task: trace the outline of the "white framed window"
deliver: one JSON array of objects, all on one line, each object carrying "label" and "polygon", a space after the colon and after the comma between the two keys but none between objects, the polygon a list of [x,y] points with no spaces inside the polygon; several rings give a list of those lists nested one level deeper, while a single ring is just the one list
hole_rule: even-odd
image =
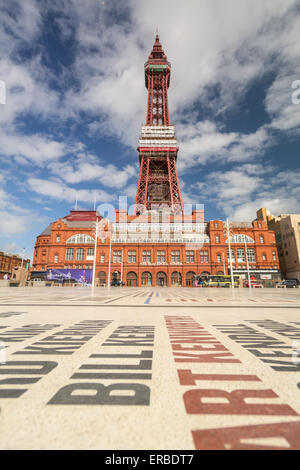
[{"label": "white framed window", "polygon": [[151,263],[151,251],[143,251],[142,254],[142,260],[145,264],[145,262]]},{"label": "white framed window", "polygon": [[113,263],[121,263],[122,261],[122,251],[120,250],[116,251],[114,251],[113,254]]},{"label": "white framed window", "polygon": [[178,250],[174,251],[172,251],[171,254],[171,261],[174,262],[180,262],[180,251]]},{"label": "white framed window", "polygon": [[157,262],[160,263],[164,263],[165,261],[165,250],[160,250],[158,251],[157,252]]},{"label": "white framed window", "polygon": [[66,260],[70,260],[69,261],[74,259],[74,249],[72,248],[67,248],[66,253]]},{"label": "white framed window", "polygon": [[82,248],[78,248],[76,252],[76,260],[80,261],[84,260],[84,249]]},{"label": "white framed window", "polygon": [[86,234],[76,234],[69,238],[66,242],[68,244],[94,244],[95,242],[95,240],[90,236]]},{"label": "white framed window", "polygon": [[129,251],[128,252],[128,263],[136,263],[136,250],[131,250]]},{"label": "white framed window", "polygon": [[55,254],[54,257],[54,263],[57,264],[59,260],[59,258],[58,254]]},{"label": "white framed window", "polygon": [[186,251],[186,262],[189,263],[194,263],[195,261],[195,256],[194,251],[190,250],[191,251]]},{"label": "white framed window", "polygon": [[[232,262],[235,262],[235,251],[232,247],[231,249],[231,256]],[[229,248],[227,248],[227,260],[230,261],[229,252]]]},{"label": "white framed window", "polygon": [[86,259],[89,260],[93,260],[94,258],[94,248],[87,248],[87,254]]},{"label": "white framed window", "polygon": [[200,263],[207,263],[209,262],[208,251],[206,250],[202,250],[204,251],[200,251]]},{"label": "white framed window", "polygon": [[242,263],[245,262],[245,253],[243,248],[238,248],[237,251],[237,261],[238,263]]},{"label": "white framed window", "polygon": [[248,262],[253,263],[255,263],[256,262],[255,251],[253,248],[248,248],[247,251]]},{"label": "white framed window", "polygon": [[[247,243],[254,243],[254,240],[250,237],[248,235],[242,234],[236,234],[230,237],[230,242],[233,243],[243,243],[244,245],[245,241]],[[226,243],[228,243],[228,239],[227,238]]]}]

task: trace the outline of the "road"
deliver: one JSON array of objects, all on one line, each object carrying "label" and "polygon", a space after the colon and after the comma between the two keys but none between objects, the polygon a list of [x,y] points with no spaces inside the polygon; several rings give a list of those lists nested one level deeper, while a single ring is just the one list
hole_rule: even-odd
[{"label": "road", "polygon": [[267,448],[300,449],[300,289],[254,289],[138,288],[96,288],[93,293],[90,288],[0,288],[0,449],[138,449],[163,450]]}]

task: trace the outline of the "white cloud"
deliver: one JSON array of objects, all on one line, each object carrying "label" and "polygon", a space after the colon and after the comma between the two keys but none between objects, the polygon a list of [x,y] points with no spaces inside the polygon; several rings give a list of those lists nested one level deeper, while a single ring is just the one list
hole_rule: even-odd
[{"label": "white cloud", "polygon": [[[236,169],[230,170],[222,172],[218,171],[210,173],[204,182],[197,184],[195,188],[199,198],[199,193],[206,196],[205,202],[214,202],[224,215],[232,220],[238,221],[253,220],[256,216],[256,212],[259,208],[264,207],[268,208],[275,215],[282,213],[300,213],[300,172],[287,170],[276,173],[276,168],[268,165],[264,166],[260,164],[245,164]],[[196,200],[193,194],[192,199]]]},{"label": "white cloud", "polygon": [[83,158],[77,158],[74,165],[70,161],[63,163],[48,164],[48,167],[54,174],[59,175],[62,179],[68,183],[75,184],[85,181],[89,181],[96,180],[106,186],[120,188],[125,186],[130,178],[136,175],[136,168],[130,165],[127,166],[120,170],[114,165],[101,165],[97,163],[97,157],[88,155]]},{"label": "white cloud", "polygon": [[31,190],[42,196],[71,203],[75,203],[75,200],[86,202],[92,205],[95,197],[97,201],[106,202],[112,201],[114,197],[108,193],[102,190],[89,190],[83,189],[77,190],[66,185],[60,181],[48,180],[37,178],[29,178],[27,181],[30,190]]}]

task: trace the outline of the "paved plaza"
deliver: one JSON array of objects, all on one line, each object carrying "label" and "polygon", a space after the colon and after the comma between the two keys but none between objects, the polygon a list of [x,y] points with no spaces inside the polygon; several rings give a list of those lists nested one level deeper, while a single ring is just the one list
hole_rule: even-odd
[{"label": "paved plaza", "polygon": [[105,288],[30,287],[26,288],[0,288],[0,449],[138,449],[163,450],[222,449],[300,449],[300,289],[266,289],[136,288]]}]

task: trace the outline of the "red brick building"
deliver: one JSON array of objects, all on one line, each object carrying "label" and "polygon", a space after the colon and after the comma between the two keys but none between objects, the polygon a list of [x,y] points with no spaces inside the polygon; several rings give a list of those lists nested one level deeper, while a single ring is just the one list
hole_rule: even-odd
[{"label": "red brick building", "polygon": [[[108,283],[109,264],[111,260],[111,278],[115,272],[129,286],[149,286],[174,285],[191,286],[194,274],[229,274],[229,252],[224,222],[217,220],[206,222],[198,222],[196,211],[182,223],[171,218],[170,222],[147,220],[145,216],[130,216],[116,212],[117,219],[112,225],[112,233],[110,238],[109,225],[103,220],[105,228],[98,239],[96,257],[96,283],[103,285]],[[77,269],[82,270],[93,269],[93,264],[95,237],[95,221],[97,216],[100,221],[101,217],[96,211],[73,211],[69,215],[52,223],[37,239],[34,252],[33,271]],[[258,279],[265,278],[276,279],[279,275],[279,264],[274,234],[262,220],[249,223],[232,224],[231,233],[231,247],[234,272],[246,276],[247,271],[245,250],[247,249],[248,260],[251,274]],[[119,221],[125,215],[126,221]]]},{"label": "red brick building", "polygon": [[[120,277],[127,286],[170,286],[174,285],[191,286],[194,274],[229,274],[229,261],[228,238],[224,222],[217,220],[205,222],[203,211],[194,209],[191,215],[187,215],[183,204],[176,166],[178,146],[173,127],[170,123],[167,91],[170,84],[171,67],[156,35],[156,40],[145,66],[145,83],[148,93],[146,125],[142,129],[138,147],[140,170],[133,216],[122,210],[116,210],[116,218],[112,224],[95,211],[79,211],[71,210],[70,214],[54,222],[37,238],[33,261],[33,271],[37,273],[57,270],[75,276],[74,270],[83,271],[86,280],[86,272],[93,269],[96,219],[100,221],[100,230],[96,250],[96,284],[107,285],[109,277]],[[279,277],[279,265],[274,234],[263,221],[257,220],[251,223],[232,223],[230,230],[233,270],[246,278],[248,258],[251,274],[259,279],[274,279]]]},{"label": "red brick building", "polygon": [[12,273],[14,268],[23,266],[25,268],[29,268],[30,264],[30,260],[28,259],[23,259],[19,255],[15,255],[10,253],[0,252],[0,279],[3,279],[5,275],[8,275],[11,279]]}]

